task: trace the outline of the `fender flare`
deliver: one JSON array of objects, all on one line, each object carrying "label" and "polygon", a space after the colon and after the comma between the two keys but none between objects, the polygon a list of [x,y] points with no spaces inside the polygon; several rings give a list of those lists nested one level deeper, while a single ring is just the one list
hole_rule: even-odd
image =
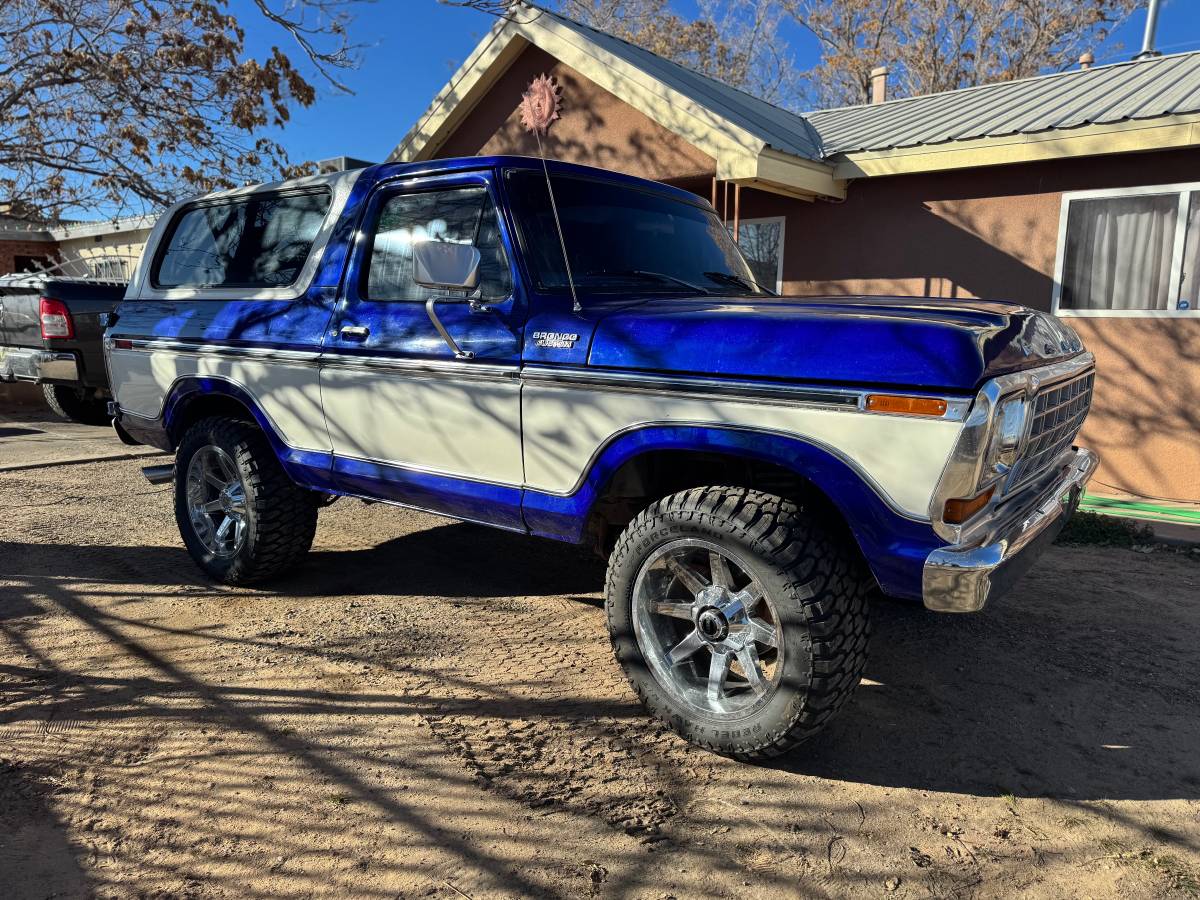
[{"label": "fender flare", "polygon": [[758,429],[708,424],[647,423],[613,436],[596,453],[583,477],[571,493],[562,494],[526,489],[523,506],[526,524],[533,534],[578,543],[584,540],[584,529],[595,504],[619,467],[641,455],[662,450],[716,452],[778,465],[812,482],[841,513],[883,590],[898,596],[921,597],[921,570],[928,554],[945,543],[934,532],[929,522],[912,518],[897,510],[856,467],[826,446],[800,436]]},{"label": "fender flare", "polygon": [[182,438],[180,422],[192,402],[208,396],[221,396],[234,400],[244,407],[264,434],[289,477],[300,485],[319,490],[333,490],[332,472],[332,453],[294,448],[284,442],[276,425],[244,386],[224,376],[210,375],[186,375],[175,379],[168,391],[163,406],[160,421],[173,446]]}]

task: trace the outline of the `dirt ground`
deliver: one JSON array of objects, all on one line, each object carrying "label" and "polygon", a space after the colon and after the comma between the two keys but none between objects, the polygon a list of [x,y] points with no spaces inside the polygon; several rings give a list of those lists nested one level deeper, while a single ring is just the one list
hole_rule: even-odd
[{"label": "dirt ground", "polygon": [[386,507],[343,501],[322,513],[314,551],[301,569],[266,591],[215,588],[194,570],[177,537],[168,491],[145,484],[136,461],[107,461],[0,473],[0,895],[7,897],[794,897],[1186,897],[1200,894],[1200,568],[1193,555],[1056,547],[1008,598],[976,616],[948,617],[885,601],[875,604],[872,659],[857,697],[824,735],[772,766],[751,766],[695,751],[645,718],[610,657],[601,608],[602,563],[571,548]]}]

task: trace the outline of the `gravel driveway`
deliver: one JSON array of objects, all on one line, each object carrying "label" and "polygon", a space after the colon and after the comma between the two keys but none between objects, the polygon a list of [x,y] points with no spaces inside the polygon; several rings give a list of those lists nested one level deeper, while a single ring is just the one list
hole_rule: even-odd
[{"label": "gravel driveway", "polygon": [[601,607],[602,562],[571,548],[386,507],[344,500],[322,513],[314,551],[301,569],[266,591],[227,589],[204,582],[179,545],[167,490],[146,485],[132,460],[0,472],[0,892],[7,897],[702,897],[1184,897],[1200,894],[1200,563],[1181,554],[1056,548],[1010,596],[978,616],[948,617],[879,601],[867,681],[830,731],[772,767],[749,766],[694,750],[644,717],[610,657]]}]

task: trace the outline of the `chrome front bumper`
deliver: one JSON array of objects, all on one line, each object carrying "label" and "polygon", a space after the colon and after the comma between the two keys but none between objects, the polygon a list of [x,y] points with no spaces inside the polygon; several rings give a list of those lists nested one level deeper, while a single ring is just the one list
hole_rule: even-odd
[{"label": "chrome front bumper", "polygon": [[1015,513],[999,514],[997,521],[972,530],[980,537],[967,544],[952,545],[933,551],[925,561],[923,572],[923,602],[928,609],[941,612],[976,612],[983,608],[988,600],[1003,593],[1056,538],[1073,513],[1088,481],[1099,464],[1099,457],[1089,449],[1074,448],[1072,457],[1049,488],[1042,491],[1034,503],[1021,505]]},{"label": "chrome front bumper", "polygon": [[32,348],[0,346],[0,381],[79,381],[78,363],[74,354],[67,352],[56,352]]}]

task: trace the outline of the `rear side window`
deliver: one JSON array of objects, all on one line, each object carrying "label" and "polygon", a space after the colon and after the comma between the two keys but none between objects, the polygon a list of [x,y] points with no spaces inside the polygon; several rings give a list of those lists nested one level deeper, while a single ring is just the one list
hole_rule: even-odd
[{"label": "rear side window", "polygon": [[156,288],[266,288],[287,287],[295,282],[304,266],[331,202],[329,191],[311,193],[284,195],[255,195],[227,203],[208,204],[185,209],[174,221],[156,261],[151,280]]},{"label": "rear side window", "polygon": [[471,244],[480,251],[479,286],[481,300],[494,302],[506,299],[512,292],[510,272],[500,236],[496,210],[486,189],[481,186],[392,195],[382,204],[367,264],[364,295],[367,299],[385,301],[423,301],[439,292],[423,288],[413,280],[413,244],[427,240]]}]

